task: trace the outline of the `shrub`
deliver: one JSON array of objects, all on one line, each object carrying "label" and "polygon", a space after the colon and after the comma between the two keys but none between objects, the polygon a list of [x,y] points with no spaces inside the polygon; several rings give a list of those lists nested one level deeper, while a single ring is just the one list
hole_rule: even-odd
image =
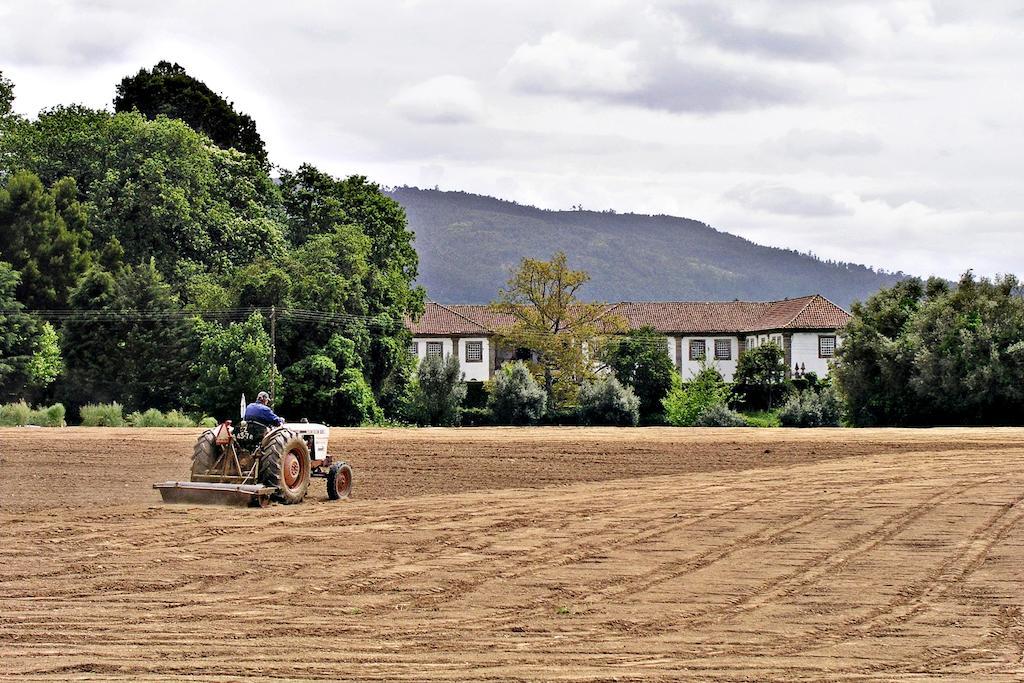
[{"label": "shrub", "polygon": [[81,420],[82,426],[97,427],[97,426],[114,427],[124,426],[125,422],[123,415],[123,406],[116,402],[108,404],[91,404],[83,405],[80,410]]},{"label": "shrub", "polygon": [[461,421],[462,403],[466,394],[466,386],[462,379],[462,374],[458,359],[453,356],[443,358],[436,356],[428,356],[421,361],[411,388],[411,396],[407,410],[409,419],[421,425],[457,425]]},{"label": "shrub", "polygon": [[623,387],[615,377],[609,376],[592,383],[584,383],[580,390],[579,399],[579,411],[580,421],[586,425],[636,426],[639,420],[639,399],[631,388]]},{"label": "shrub", "polygon": [[[187,427],[193,427],[197,424],[186,415],[177,410],[172,410],[162,414],[158,409],[151,408],[142,413],[134,412],[127,416],[126,421],[131,427],[142,428]],[[212,426],[217,426],[215,422]]]},{"label": "shrub", "polygon": [[66,413],[64,405],[60,403],[57,403],[47,407],[40,407],[32,411],[28,423],[44,427],[63,427]]},{"label": "shrub", "polygon": [[500,424],[535,424],[545,415],[547,406],[547,394],[538,384],[527,366],[520,361],[503,365],[495,375],[493,389],[488,399],[487,403],[495,421]]},{"label": "shrub", "polygon": [[743,427],[750,426],[746,419],[738,413],[730,409],[723,402],[712,406],[703,411],[695,420],[694,426],[701,427]]},{"label": "shrub", "polygon": [[10,403],[0,406],[0,426],[23,426],[29,423],[31,413],[31,409],[26,402],[23,400],[16,403]]},{"label": "shrub", "polygon": [[705,367],[692,378],[690,382],[683,384],[677,382],[663,402],[666,422],[674,426],[694,426],[701,415],[712,407],[727,404],[729,389],[718,370],[712,367]]},{"label": "shrub", "polygon": [[578,426],[582,424],[580,415],[579,406],[564,406],[554,410],[549,409],[542,419],[540,424],[547,426]]},{"label": "shrub", "polygon": [[761,428],[776,428],[781,426],[777,412],[771,411],[759,411],[755,412],[742,414],[749,426]]},{"label": "shrub", "polygon": [[163,414],[155,408],[151,408],[141,413],[137,412],[130,413],[125,420],[129,426],[137,428],[144,428],[163,427],[165,426]]},{"label": "shrub", "polygon": [[217,427],[218,423],[216,419],[209,416],[205,416],[199,421],[198,426],[206,428],[212,428]]},{"label": "shrub", "polygon": [[626,386],[631,386],[640,400],[640,411],[644,422],[659,422],[662,418],[662,401],[672,388],[676,370],[667,350],[667,338],[655,331],[653,327],[646,326],[615,337],[607,350],[607,362],[617,379]]},{"label": "shrub", "polygon": [[481,407],[472,407],[463,409],[462,414],[462,425],[471,427],[492,425],[496,423],[494,416],[490,409]]},{"label": "shrub", "polygon": [[183,428],[194,427],[196,426],[196,422],[186,415],[178,410],[173,409],[164,414],[165,427],[176,427]]},{"label": "shrub", "polygon": [[32,410],[24,400],[23,400],[16,403],[11,403],[0,406],[0,426],[20,426],[31,425],[45,427],[64,427],[65,407],[59,403],[46,407],[39,407]]},{"label": "shrub", "polygon": [[841,406],[834,390],[830,387],[826,387],[819,393],[812,391],[806,391],[791,398],[782,408],[779,413],[779,419],[782,426],[791,427],[812,427],[839,426],[841,419]]}]

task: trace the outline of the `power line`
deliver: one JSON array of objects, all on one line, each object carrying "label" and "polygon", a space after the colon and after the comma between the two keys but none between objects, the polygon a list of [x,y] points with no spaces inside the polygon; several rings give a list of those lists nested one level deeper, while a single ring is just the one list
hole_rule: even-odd
[{"label": "power line", "polygon": [[[237,307],[218,309],[149,310],[145,309],[52,309],[0,310],[0,316],[22,314],[53,322],[83,321],[100,323],[153,322],[169,322],[191,320],[196,318],[228,322],[242,321],[257,313],[268,318],[274,313],[282,319],[300,323],[328,324],[340,326],[355,325],[384,329],[405,326],[408,319],[381,314],[371,315],[292,308]],[[535,330],[499,330],[487,330],[484,336],[514,338],[529,343],[547,342],[554,339],[572,339],[572,333]],[[588,338],[601,343],[628,343],[633,345],[667,349],[668,334],[646,338],[626,338],[623,332],[599,332]],[[699,338],[736,338],[743,333],[716,334],[707,333]],[[417,336],[451,337],[450,334]]]}]

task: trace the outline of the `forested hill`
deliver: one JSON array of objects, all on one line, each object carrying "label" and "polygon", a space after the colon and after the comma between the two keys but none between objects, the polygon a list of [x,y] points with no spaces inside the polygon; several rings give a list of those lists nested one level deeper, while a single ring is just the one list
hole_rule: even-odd
[{"label": "forested hill", "polygon": [[406,209],[420,259],[419,282],[426,287],[429,298],[441,302],[484,303],[493,300],[514,265],[524,256],[547,259],[559,249],[567,254],[572,267],[588,271],[592,277],[583,294],[593,300],[765,300],[820,293],[843,307],[903,278],[902,274],[881,273],[861,265],[827,262],[794,251],[762,246],[687,218],[583,211],[548,211],[476,194],[401,187],[389,192]]}]

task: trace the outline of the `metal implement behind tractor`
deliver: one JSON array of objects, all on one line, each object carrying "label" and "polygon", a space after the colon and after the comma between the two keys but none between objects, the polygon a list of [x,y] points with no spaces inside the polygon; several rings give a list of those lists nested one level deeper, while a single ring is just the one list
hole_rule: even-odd
[{"label": "metal implement behind tractor", "polygon": [[290,423],[270,429],[254,422],[241,422],[236,431],[229,420],[201,435],[194,448],[191,481],[154,483],[166,502],[266,506],[273,500],[287,504],[301,502],[305,497],[312,477],[326,478],[328,497],[333,500],[348,497],[352,484],[352,469],[346,462],[334,462],[327,452],[328,426],[310,423]]}]

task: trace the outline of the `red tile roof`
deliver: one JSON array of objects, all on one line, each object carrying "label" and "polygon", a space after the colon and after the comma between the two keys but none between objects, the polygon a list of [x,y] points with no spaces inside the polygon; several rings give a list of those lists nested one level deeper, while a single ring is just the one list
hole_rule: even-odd
[{"label": "red tile roof", "polygon": [[424,314],[416,321],[406,319],[406,325],[415,336],[429,336],[436,335],[440,336],[474,334],[488,335],[493,329],[481,324],[456,309],[477,308],[487,307],[448,306],[434,302],[426,302]]},{"label": "red tile roof", "polygon": [[771,304],[763,302],[624,302],[613,308],[613,314],[623,316],[632,330],[647,325],[660,332],[684,332],[700,333],[723,332],[737,332],[756,325],[757,320],[767,311]]},{"label": "red tile roof", "polygon": [[[851,317],[846,311],[819,294],[794,299],[766,302],[624,302],[610,306],[609,313],[623,317],[632,330],[648,324],[660,333],[736,333],[793,329],[840,329]],[[486,306],[461,304],[445,305],[428,301],[423,315],[417,322],[407,321],[407,326],[416,336],[484,335],[515,323],[511,315],[495,312]]]},{"label": "red tile roof", "polygon": [[850,320],[850,314],[826,298],[819,295],[813,295],[807,297],[774,303],[771,312],[759,322],[761,329],[840,329]]}]

